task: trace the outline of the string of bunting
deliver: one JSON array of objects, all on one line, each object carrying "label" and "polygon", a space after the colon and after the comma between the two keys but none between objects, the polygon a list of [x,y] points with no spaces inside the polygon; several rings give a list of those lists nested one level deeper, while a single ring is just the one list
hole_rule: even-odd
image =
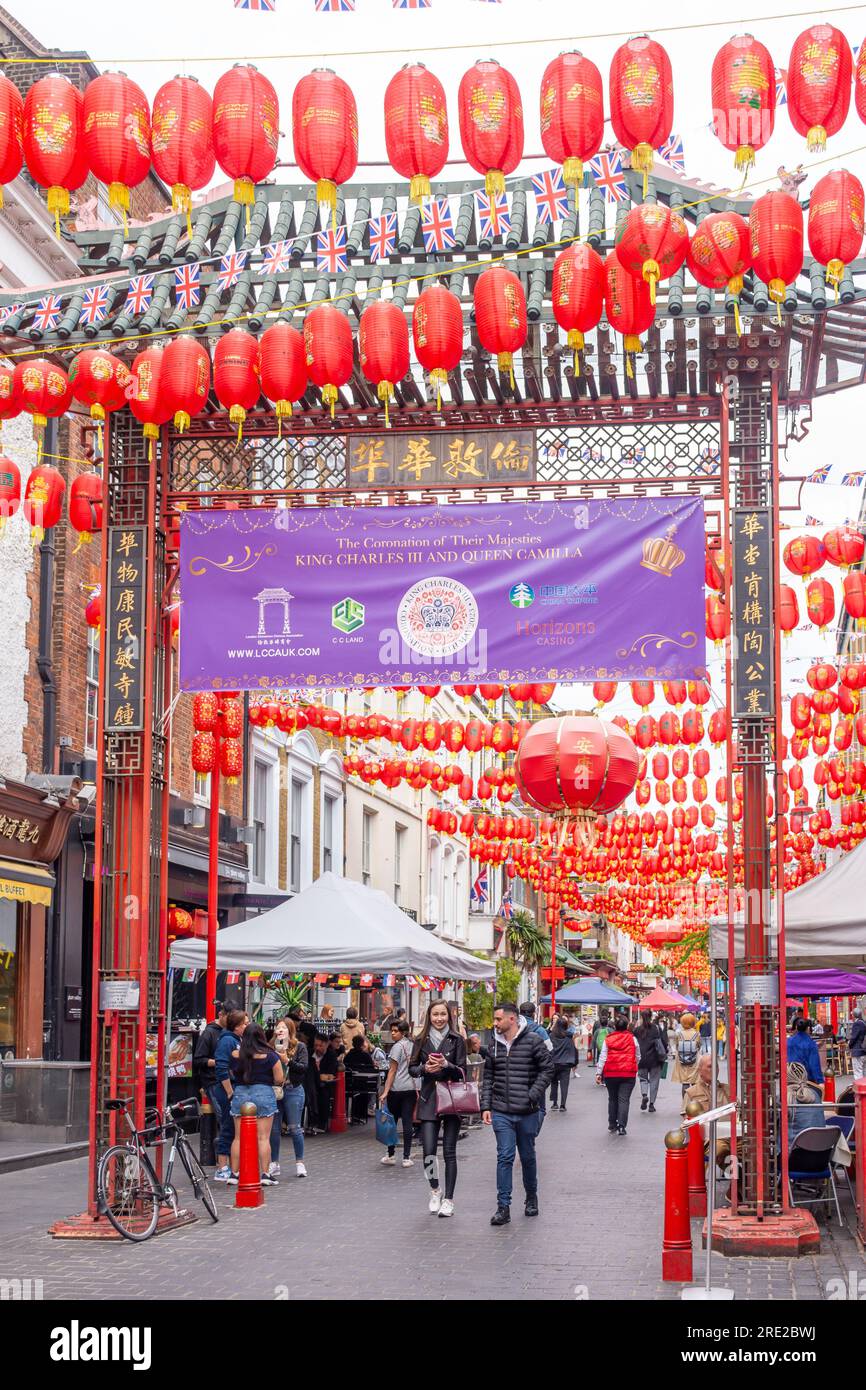
[{"label": "string of bunting", "polygon": [[[394,973],[373,974],[368,972],[351,974],[318,972],[311,977],[300,973],[250,971],[228,970],[226,974],[226,984],[239,984],[242,974],[246,973],[249,982],[268,988],[287,979],[295,983],[311,983],[330,988],[393,988],[400,978],[405,978],[408,988],[440,991],[448,987],[453,987],[462,982],[451,979],[443,979],[417,974],[408,974],[402,977]],[[194,968],[185,968],[179,973],[183,983],[194,983],[201,977],[205,977],[206,971]]]}]

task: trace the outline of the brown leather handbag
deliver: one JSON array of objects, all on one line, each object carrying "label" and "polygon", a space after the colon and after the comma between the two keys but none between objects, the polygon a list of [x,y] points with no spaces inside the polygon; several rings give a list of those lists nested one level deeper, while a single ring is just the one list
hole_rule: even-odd
[{"label": "brown leather handbag", "polygon": [[466,1082],[465,1073],[461,1070],[462,1081],[456,1082],[436,1081],[436,1117],[471,1115],[480,1113],[480,1103],[478,1082]]}]

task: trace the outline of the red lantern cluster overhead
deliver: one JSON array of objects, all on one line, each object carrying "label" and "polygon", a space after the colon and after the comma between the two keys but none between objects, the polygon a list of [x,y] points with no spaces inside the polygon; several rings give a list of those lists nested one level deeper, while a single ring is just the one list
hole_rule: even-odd
[{"label": "red lantern cluster overhead", "polygon": [[410,201],[419,204],[431,196],[431,180],[441,173],[449,153],[449,131],[445,91],[440,81],[422,63],[406,64],[394,77],[386,89],[384,103],[386,147],[389,161],[397,173],[410,182]]},{"label": "red lantern cluster overhead", "polygon": [[610,70],[610,93],[611,123],[618,142],[630,150],[632,168],[646,175],[651,172],[656,150],[670,137],[673,121],[673,80],[670,60],[663,46],[645,35],[629,40],[615,51]]},{"label": "red lantern cluster overhead", "polygon": [[752,264],[759,278],[767,284],[770,299],[780,307],[785,299],[787,285],[795,281],[803,265],[803,221],[802,210],[796,198],[784,192],[773,189],[756,200],[751,209],[749,219]]},{"label": "red lantern cluster overhead", "polygon": [[148,102],[141,88],[125,74],[106,72],[90,81],[85,89],[83,101],[83,145],[85,157],[94,176],[108,185],[109,207],[121,212],[125,223],[130,204],[130,187],[141,183],[149,174],[151,161],[151,128]]},{"label": "red lantern cluster overhead", "polygon": [[173,415],[175,427],[180,433],[188,429],[192,419],[202,411],[206,402],[211,382],[211,360],[204,346],[195,339],[187,337],[172,338],[165,350],[160,381],[162,402],[169,416]]},{"label": "red lantern cluster overhead", "polygon": [[336,210],[337,186],[351,179],[357,167],[358,147],[358,119],[355,98],[347,83],[330,69],[316,69],[298,82],[293,95],[292,122],[295,158],[304,176],[316,185],[318,202],[329,206],[334,215]]},{"label": "red lantern cluster overhead", "polygon": [[494,60],[476,62],[462,78],[458,93],[460,130],[464,154],[470,166],[485,177],[487,195],[491,197],[505,192],[505,176],[513,172],[523,155],[524,139],[523,108],[519,88],[512,74]]},{"label": "red lantern cluster overhead", "polygon": [[808,240],[811,253],[819,263],[825,266],[827,282],[835,287],[837,292],[845,272],[845,266],[859,256],[864,234],[864,191],[862,183],[856,176],[844,170],[836,170],[820,178],[811,193],[808,218]]},{"label": "red lantern cluster overhead", "polygon": [[548,65],[542,78],[540,96],[540,121],[542,145],[549,158],[562,166],[564,183],[577,189],[582,181],[583,163],[596,155],[602,143],[604,124],[602,78],[596,64],[579,52],[562,53]]},{"label": "red lantern cluster overhead", "polygon": [[632,208],[627,217],[625,226],[616,248],[619,261],[630,274],[641,278],[649,284],[651,305],[655,306],[657,282],[661,279],[668,278],[677,271],[685,259],[689,240],[686,225],[682,216],[663,204],[648,203]]},{"label": "red lantern cluster overhead", "polygon": [[750,34],[736,36],[727,42],[717,54],[713,62],[711,83],[714,132],[725,148],[735,152],[735,167],[745,174],[755,163],[755,152],[763,147],[773,133],[776,98],[776,82],[774,61],[767,48]]},{"label": "red lantern cluster overhead", "polygon": [[254,408],[261,393],[258,370],[259,366],[259,342],[251,333],[235,328],[218,340],[214,351],[213,366],[213,381],[215,394],[223,407],[228,409],[230,422],[237,427],[240,441],[247,412]]},{"label": "red lantern cluster overhead", "polygon": [[308,378],[303,335],[285,321],[278,321],[264,332],[258,344],[258,369],[261,391],[273,403],[278,422],[278,430],[281,435],[283,417],[291,417],[294,403],[302,398],[307,388]]},{"label": "red lantern cluster overhead", "polygon": [[151,123],[151,150],[154,172],[171,187],[173,211],[184,211],[189,219],[193,192],[206,187],[212,178],[216,162],[213,144],[213,104],[210,94],[194,77],[178,76],[161,86],[154,100]]},{"label": "red lantern cluster overhead", "polygon": [[351,378],[353,363],[353,340],[351,327],[346,316],[330,303],[318,305],[308,313],[304,323],[303,333],[307,368],[310,380],[321,390],[323,404],[329,408],[333,419],[340,388],[345,386]]},{"label": "red lantern cluster overhead", "polygon": [[442,284],[435,283],[424,290],[415,301],[412,318],[414,348],[418,360],[436,386],[437,396],[437,408],[441,408],[441,388],[447,381],[449,373],[455,371],[459,365],[462,353],[463,333],[463,319],[460,300]]},{"label": "red lantern cluster overhead", "polygon": [[234,198],[248,209],[254,201],[256,184],[269,176],[276,161],[279,132],[279,104],[276,92],[270,81],[252,65],[237,64],[217,80],[213,97],[213,144],[216,160],[223,172],[234,181]]},{"label": "red lantern cluster overhead", "polygon": [[575,374],[579,373],[579,352],[584,348],[584,335],[599,323],[604,305],[604,264],[596,251],[585,242],[575,242],[559,254],[554,263],[551,299],[554,316],[559,326],[566,331],[568,344],[574,355]]}]

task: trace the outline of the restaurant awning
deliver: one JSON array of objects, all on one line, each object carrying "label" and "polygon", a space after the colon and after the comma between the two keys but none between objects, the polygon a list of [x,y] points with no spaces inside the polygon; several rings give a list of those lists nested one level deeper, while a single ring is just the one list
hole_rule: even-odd
[{"label": "restaurant awning", "polygon": [[27,902],[44,906],[50,906],[56,878],[51,870],[41,865],[12,860],[0,859],[0,899],[23,903]]},{"label": "restaurant awning", "polygon": [[561,945],[557,945],[556,954],[557,964],[582,975],[588,975],[592,974],[591,968],[576,955]]}]

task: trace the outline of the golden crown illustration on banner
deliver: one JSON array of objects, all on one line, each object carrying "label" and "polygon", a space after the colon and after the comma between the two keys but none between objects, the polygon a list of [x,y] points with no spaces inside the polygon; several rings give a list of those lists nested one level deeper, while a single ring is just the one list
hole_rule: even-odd
[{"label": "golden crown illustration on banner", "polygon": [[643,567],[669,578],[675,569],[685,561],[685,553],[673,540],[677,529],[675,525],[671,525],[666,532],[664,538],[658,537],[645,540],[643,547],[643,558],[640,563]]}]

